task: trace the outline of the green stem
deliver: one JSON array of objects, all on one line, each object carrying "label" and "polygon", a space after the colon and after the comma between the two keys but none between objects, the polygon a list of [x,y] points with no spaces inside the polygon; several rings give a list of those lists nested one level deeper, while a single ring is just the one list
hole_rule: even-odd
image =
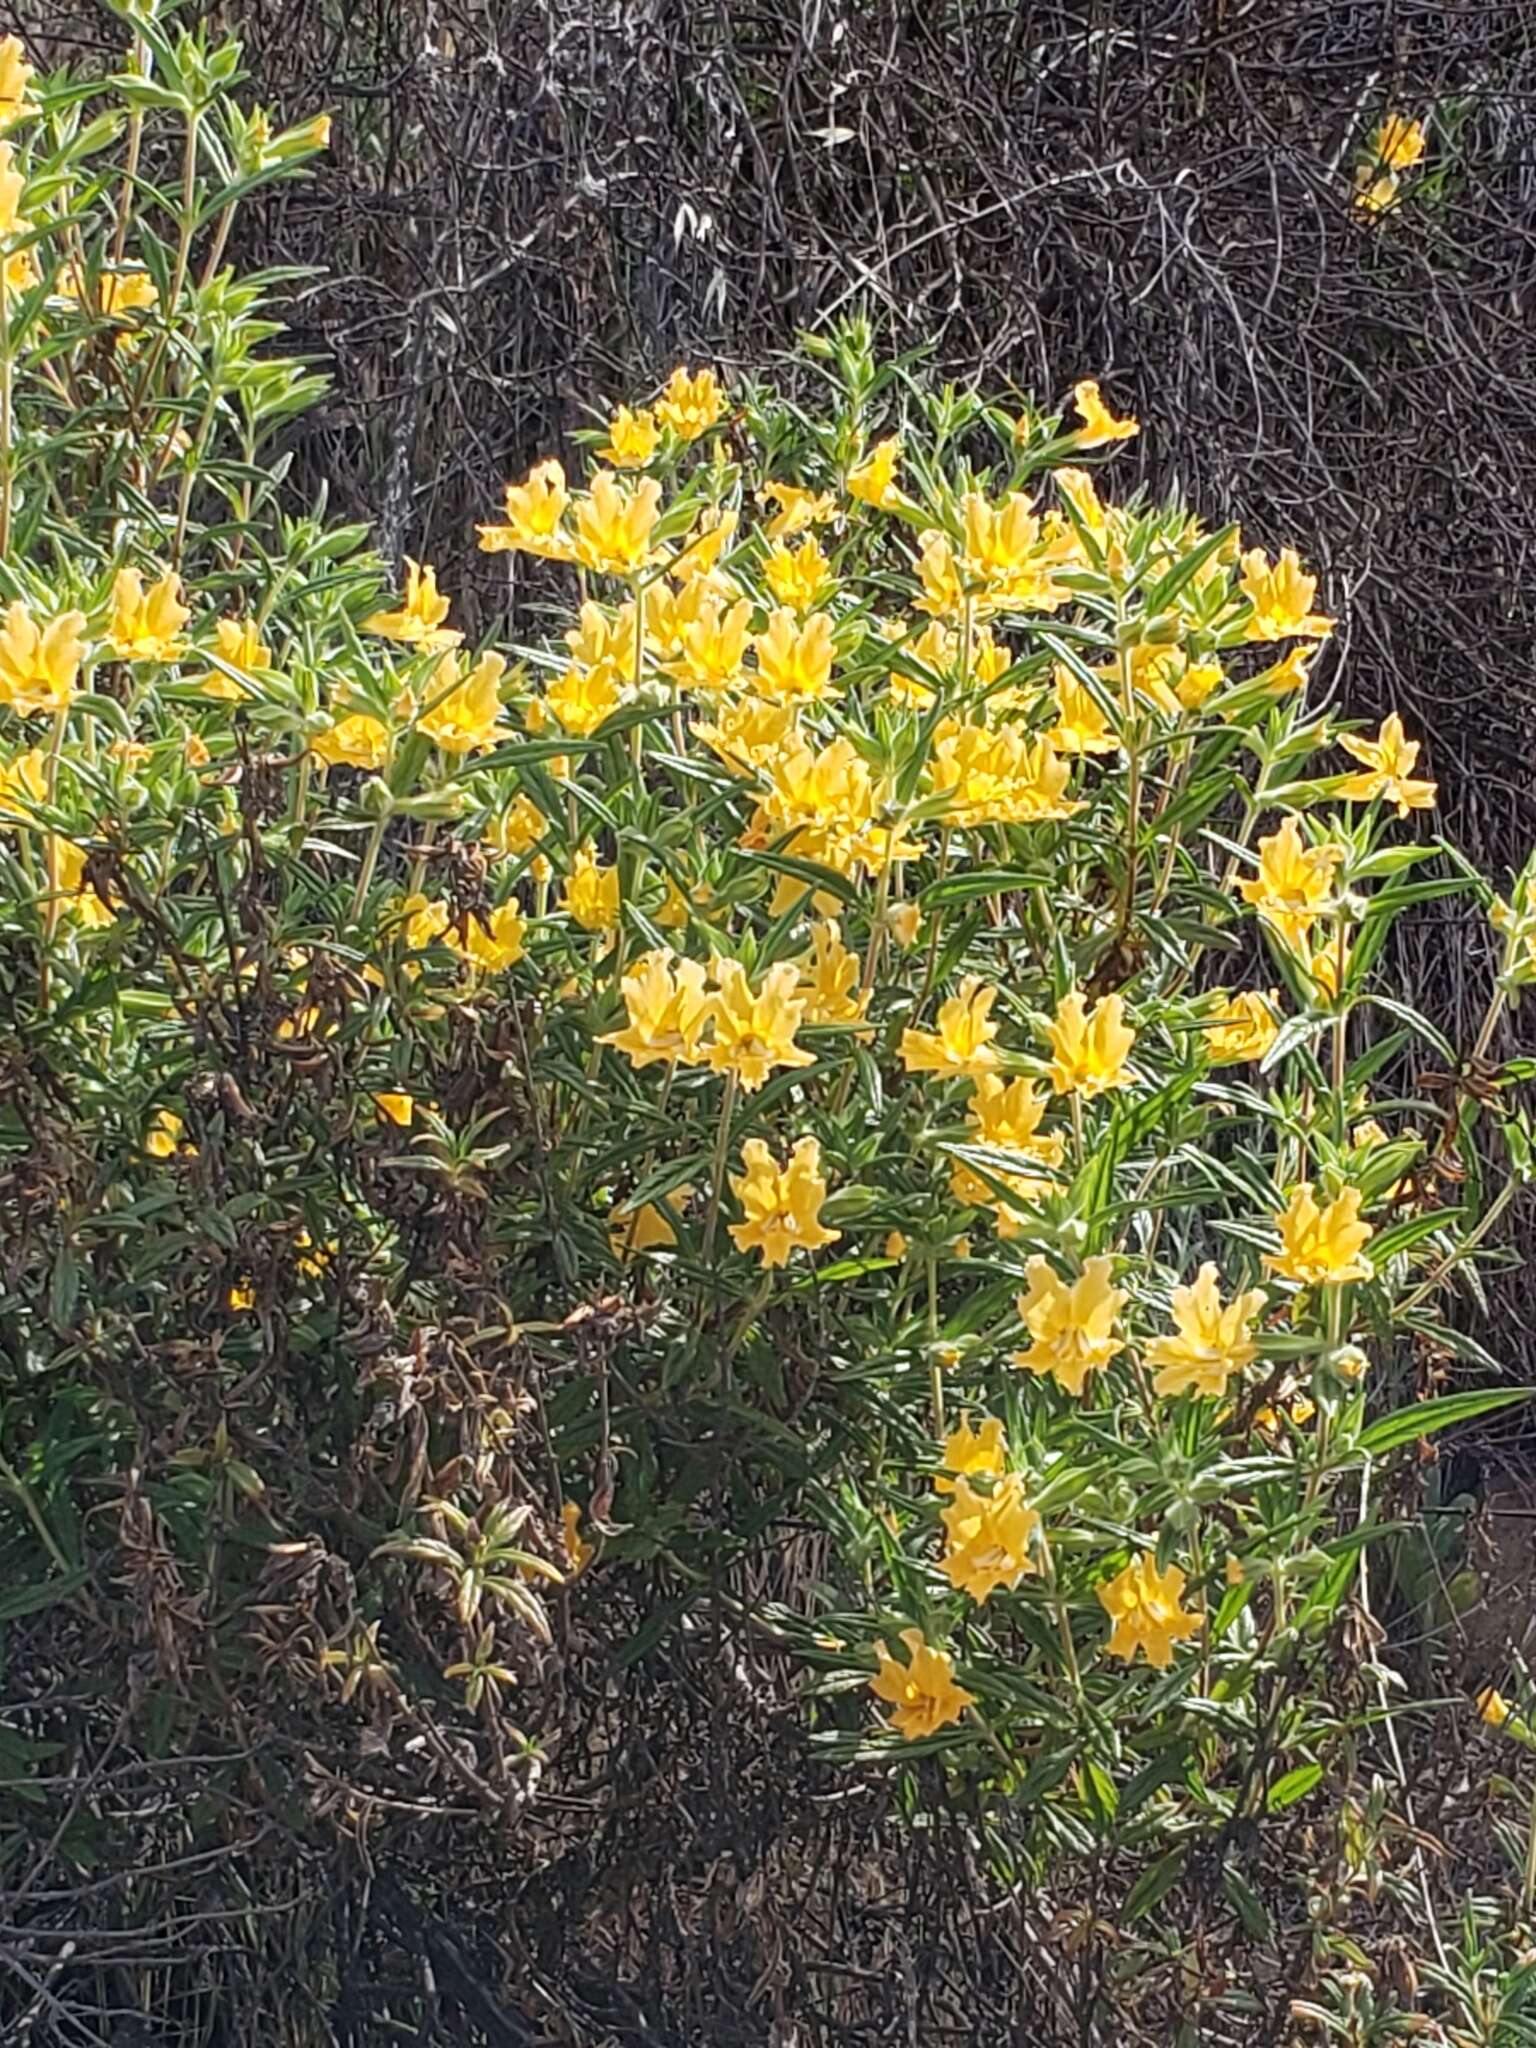
[{"label": "green stem", "polygon": [[723,1199],[733,1115],[737,1089],[737,1074],[732,1070],[727,1076],[720,1111],[711,1172],[711,1184],[703,1238],[702,1255],[704,1266],[710,1265],[720,1209]]},{"label": "green stem", "polygon": [[366,844],[349,914],[349,923],[355,926],[359,921],[376,869],[383,838],[388,821],[386,817],[379,817],[373,824]]}]

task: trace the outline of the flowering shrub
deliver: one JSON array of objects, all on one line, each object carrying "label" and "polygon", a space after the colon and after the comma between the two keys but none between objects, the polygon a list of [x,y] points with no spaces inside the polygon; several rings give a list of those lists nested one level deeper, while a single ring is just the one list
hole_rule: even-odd
[{"label": "flowering shrub", "polygon": [[[271,435],[320,385],[275,348],[274,277],[238,278],[222,262],[239,199],[325,145],[324,123],[278,134],[229,95],[239,58],[125,4],[133,55],[107,84],[34,79],[14,42],[0,61],[0,707],[6,1007],[4,1540],[28,1599],[117,1602],[174,1720],[200,1697],[279,1687],[418,1722],[426,1758],[490,1808],[538,1764],[540,1691],[571,1610],[641,1563],[669,1587],[651,1641],[693,1599],[738,1600],[731,1569],[791,1507],[832,1534],[824,1584],[755,1618],[804,1659],[808,1719],[830,1755],[900,1764],[932,1751],[973,1791],[1002,1877],[1077,1853],[1136,1858],[1132,1919],[1175,1884],[1190,1842],[1302,1798],[1365,1710],[1328,1701],[1318,1663],[1345,1605],[1368,1618],[1384,1456],[1517,1395],[1445,1383],[1492,1362],[1451,1313],[1529,1152],[1487,1048],[1502,1004],[1536,974],[1532,870],[1504,901],[1399,823],[1436,802],[1399,719],[1366,733],[1313,701],[1332,625],[1301,562],[1114,487],[1111,451],[1140,431],[1085,380],[1062,409],[999,404],[877,359],[859,323],[807,344],[784,389],[679,367],[649,406],[614,410],[580,464],[537,461],[480,527],[482,548],[540,558],[564,599],[537,645],[472,645],[429,564],[389,578],[360,533],[287,507]],[[1429,897],[1470,888],[1493,904],[1504,960],[1485,1029],[1465,1057],[1392,986],[1382,964],[1394,919]],[[1451,1084],[1433,1101],[1406,1092],[1425,1046]]]}]

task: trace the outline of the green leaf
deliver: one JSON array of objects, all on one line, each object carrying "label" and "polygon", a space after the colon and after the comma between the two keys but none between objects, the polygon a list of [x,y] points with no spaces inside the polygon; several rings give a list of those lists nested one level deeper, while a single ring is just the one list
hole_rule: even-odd
[{"label": "green leaf", "polygon": [[1381,1417],[1360,1433],[1358,1448],[1374,1457],[1447,1428],[1527,1402],[1536,1388],[1478,1389],[1433,1398]]},{"label": "green leaf", "polygon": [[56,1580],[20,1586],[0,1595],[0,1622],[43,1610],[66,1599],[84,1584],[90,1573],[81,1567]]},{"label": "green leaf", "polygon": [[1172,1889],[1182,1872],[1187,1853],[1185,1845],[1168,1852],[1137,1879],[1126,1899],[1122,1915],[1124,1922],[1130,1924],[1151,1910]]},{"label": "green leaf", "polygon": [[1266,1800],[1267,1811],[1277,1813],[1301,1799],[1319,1783],[1324,1772],[1321,1763],[1313,1762],[1298,1766],[1287,1772],[1270,1787]]}]

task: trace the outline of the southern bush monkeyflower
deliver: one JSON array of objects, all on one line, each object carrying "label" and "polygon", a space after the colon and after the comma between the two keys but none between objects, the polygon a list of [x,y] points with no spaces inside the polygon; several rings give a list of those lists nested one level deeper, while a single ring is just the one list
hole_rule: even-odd
[{"label": "southern bush monkeyflower", "polygon": [[368,771],[377,771],[388,759],[391,747],[391,735],[384,723],[371,713],[350,713],[310,739],[310,750],[328,766],[348,766]]},{"label": "southern bush monkeyflower", "polygon": [[762,769],[788,753],[804,747],[794,705],[770,703],[757,697],[745,696],[725,705],[714,722],[701,722],[693,728],[696,736],[727,765],[743,776]]},{"label": "southern bush monkeyflower", "polygon": [[780,481],[769,481],[760,488],[758,495],[760,503],[777,507],[763,528],[769,541],[777,542],[796,536],[812,526],[828,522],[836,516],[837,502],[833,493],[821,493]]},{"label": "southern bush monkeyflower", "polygon": [[830,577],[830,564],[814,535],[808,535],[796,549],[780,543],[770,551],[763,565],[764,580],[778,604],[802,614],[811,610]]},{"label": "southern bush monkeyflower", "polygon": [[648,1251],[674,1248],[677,1244],[676,1221],[694,1192],[690,1184],[672,1190],[657,1202],[644,1204],[637,1210],[631,1207],[616,1208],[611,1215],[610,1248],[621,1261]]},{"label": "southern bush monkeyflower", "polygon": [[1157,1337],[1146,1347],[1146,1364],[1156,1369],[1153,1386],[1158,1395],[1177,1395],[1188,1391],[1204,1397],[1224,1394],[1229,1379],[1242,1371],[1257,1355],[1258,1347],[1252,1336],[1252,1322],[1265,1306],[1267,1295],[1257,1289],[1239,1293],[1227,1306],[1222,1303],[1218,1268],[1214,1262],[1205,1262],[1193,1284],[1174,1288],[1170,1307],[1177,1334]]},{"label": "southern bush monkeyflower", "polygon": [[1103,401],[1098,381],[1086,378],[1073,386],[1073,404],[1083,425],[1073,433],[1078,448],[1086,449],[1117,442],[1134,437],[1139,433],[1139,422],[1133,417],[1117,418]]},{"label": "southern bush monkeyflower", "polygon": [[1370,144],[1370,151],[1373,162],[1392,172],[1399,172],[1412,167],[1421,159],[1427,146],[1427,135],[1424,123],[1395,112],[1387,115],[1377,128]]},{"label": "southern bush monkeyflower", "polygon": [[895,477],[902,455],[902,444],[899,437],[888,437],[875,444],[863,461],[850,472],[847,481],[849,495],[874,509],[888,510],[904,502],[903,495],[895,486]]},{"label": "southern bush monkeyflower", "polygon": [[94,886],[85,879],[87,856],[84,850],[70,841],[50,835],[47,844],[65,914],[86,930],[103,930],[114,922],[113,911]]},{"label": "southern bush monkeyflower", "polygon": [[622,706],[626,693],[611,667],[605,664],[588,669],[573,664],[567,667],[558,681],[546,689],[544,702],[565,731],[584,737],[596,731]]},{"label": "southern bush monkeyflower", "polygon": [[1497,1729],[1504,1726],[1511,1720],[1512,1710],[1508,1702],[1496,1688],[1489,1686],[1479,1691],[1474,1698],[1481,1718],[1488,1725]]},{"label": "southern bush monkeyflower", "polygon": [[534,466],[523,483],[506,485],[504,493],[504,522],[478,526],[479,548],[488,553],[519,551],[562,562],[574,560],[574,545],[562,526],[569,499],[564,468],[558,460],[551,458]]},{"label": "southern bush monkeyflower", "polygon": [[975,1704],[975,1697],[956,1683],[950,1653],[928,1646],[917,1629],[902,1630],[900,1640],[906,1651],[906,1663],[897,1662],[883,1642],[874,1644],[879,1673],[869,1682],[872,1693],[891,1708],[890,1721],[896,1732],[909,1742],[924,1739],[961,1718],[966,1708]]},{"label": "southern bush monkeyflower", "polygon": [[752,641],[757,655],[757,672],[751,681],[759,695],[769,700],[796,703],[820,701],[833,693],[830,679],[834,655],[832,619],[825,613],[812,613],[802,621],[788,607],[773,611],[767,630]]},{"label": "southern bush monkeyflower", "polygon": [[415,1112],[414,1098],[404,1091],[375,1091],[371,1097],[382,1118],[401,1128],[407,1127],[412,1123]]},{"label": "southern bush monkeyflower", "polygon": [[448,653],[437,663],[427,686],[428,709],[419,717],[419,727],[445,752],[456,756],[492,748],[507,730],[500,722],[500,682],[506,666],[504,657],[491,651],[482,654],[466,676],[457,653]]},{"label": "southern bush monkeyflower", "polygon": [[682,442],[692,442],[717,423],[725,409],[725,400],[712,369],[705,368],[691,375],[685,367],[679,365],[671,374],[653,410],[661,426],[671,430]]},{"label": "southern bush monkeyflower", "polygon": [[939,1009],[936,1034],[905,1028],[898,1050],[905,1070],[910,1073],[931,1073],[975,1079],[997,1067],[1000,1057],[992,1042],[1000,1028],[989,1016],[999,992],[974,975],[965,977],[958,993],[947,1000]]},{"label": "southern bush monkeyflower", "polygon": [[83,640],[86,618],[80,611],[67,611],[39,627],[26,601],[18,598],[7,607],[0,630],[0,702],[24,717],[44,712],[56,714],[67,709],[75,692],[84,651]]},{"label": "southern bush monkeyflower", "polygon": [[485,830],[483,843],[496,853],[517,857],[527,854],[542,840],[549,828],[549,821],[527,793],[518,794],[508,809],[490,822]]},{"label": "southern bush monkeyflower", "polygon": [[1065,820],[1085,806],[1065,795],[1070,777],[1070,763],[1057,754],[1048,735],[1033,739],[1017,726],[986,727],[947,720],[936,731],[931,766],[934,792],[949,795],[948,817],[955,825],[968,829],[991,823],[1036,823]]},{"label": "southern bush monkeyflower", "polygon": [[477,913],[471,913],[466,919],[462,944],[454,943],[473,967],[484,973],[502,973],[523,958],[527,923],[515,902],[507,901],[495,907],[484,920]]},{"label": "southern bush monkeyflower", "polygon": [[[221,617],[215,624],[215,652],[223,663],[248,675],[264,674],[272,669],[272,655],[262,640],[259,626],[251,619]],[[200,689],[203,695],[219,701],[242,702],[247,694],[240,684],[219,668],[190,679],[190,686]]]},{"label": "southern bush monkeyflower", "polygon": [[1047,741],[1060,753],[1085,755],[1115,753],[1121,742],[1095,697],[1085,684],[1065,664],[1057,664],[1054,671],[1054,688],[1057,722],[1046,734]]},{"label": "southern bush monkeyflower", "polygon": [[27,89],[33,73],[32,67],[25,61],[24,46],[16,35],[8,35],[0,43],[0,131],[8,128],[20,120],[35,115],[38,110],[36,103],[27,100]]},{"label": "southern bush monkeyflower", "polygon": [[565,1558],[568,1577],[573,1578],[580,1575],[595,1554],[595,1547],[580,1536],[581,1509],[577,1502],[568,1499],[561,1506],[562,1547]]},{"label": "southern bush monkeyflower", "polygon": [[162,1108],[151,1121],[143,1141],[143,1150],[148,1157],[158,1160],[168,1159],[179,1154],[190,1157],[196,1156],[196,1147],[183,1141],[184,1122],[180,1116],[168,1108]]},{"label": "southern bush monkeyflower", "polygon": [[1361,1190],[1347,1186],[1331,1203],[1321,1209],[1314,1198],[1313,1185],[1303,1182],[1293,1190],[1286,1210],[1273,1216],[1281,1237],[1281,1252],[1265,1255],[1265,1265],[1278,1275],[1305,1285],[1329,1286],[1372,1277],[1373,1266],[1362,1250],[1374,1233],[1371,1225],[1360,1220]]},{"label": "southern bush monkeyflower", "polygon": [[[983,1074],[977,1077],[967,1115],[977,1131],[976,1142],[994,1150],[1018,1153],[1031,1162],[1048,1167],[1059,1167],[1065,1155],[1062,1135],[1038,1131],[1048,1103],[1029,1076],[1020,1076],[1005,1084],[996,1074]],[[1009,1191],[1007,1200],[963,1160],[953,1162],[950,1186],[957,1200],[971,1207],[993,1209],[1000,1237],[1015,1237],[1022,1227],[1020,1216],[1050,1191],[1050,1177],[990,1169],[991,1178]]]},{"label": "southern bush monkeyflower", "polygon": [[611,471],[599,470],[592,476],[587,495],[574,501],[575,559],[582,566],[595,572],[629,576],[646,567],[653,558],[651,535],[660,513],[661,484],[653,478],[640,479],[632,488],[625,488]]},{"label": "southern bush monkeyflower", "polygon": [[1051,1375],[1070,1395],[1082,1396],[1090,1372],[1103,1369],[1126,1347],[1123,1339],[1114,1334],[1114,1322],[1127,1296],[1109,1283],[1113,1260],[1106,1254],[1088,1258],[1077,1281],[1064,1284],[1046,1259],[1037,1253],[1028,1263],[1029,1290],[1017,1297],[1016,1308],[1031,1338],[1029,1350],[1012,1354],[1011,1363],[1038,1376]]},{"label": "southern bush monkeyflower", "polygon": [[614,410],[608,425],[608,444],[597,451],[599,459],[617,469],[644,467],[654,456],[660,437],[660,425],[655,415],[648,409],[634,410],[621,404]]},{"label": "southern bush monkeyflower", "polygon": [[934,1491],[944,1496],[955,1492],[955,1479],[968,1479],[973,1476],[996,1478],[1004,1473],[1006,1462],[1006,1440],[1003,1422],[995,1417],[984,1417],[979,1430],[972,1431],[969,1413],[963,1413],[956,1428],[945,1440],[940,1460],[942,1471],[934,1479]]},{"label": "southern bush monkeyflower", "polygon": [[678,634],[678,657],[668,665],[668,672],[680,683],[717,695],[736,686],[741,679],[750,634],[752,611],[751,601],[744,599],[730,606],[717,594],[704,591],[702,585],[696,616],[684,623]]},{"label": "southern bush monkeyflower", "polygon": [[715,1072],[735,1072],[745,1093],[760,1090],[776,1067],[803,1067],[815,1064],[815,1055],[795,1044],[795,1035],[807,1009],[798,969],[791,962],[781,962],[769,969],[760,986],[754,990],[740,961],[717,958],[711,965],[717,992],[713,999],[713,1037],[705,1052],[708,1063]]},{"label": "southern bush monkeyflower", "polygon": [[1181,1602],[1186,1583],[1184,1571],[1173,1565],[1159,1573],[1154,1553],[1146,1552],[1126,1566],[1116,1577],[1094,1589],[1113,1625],[1108,1645],[1109,1654],[1131,1664],[1141,1652],[1155,1669],[1168,1669],[1172,1662],[1174,1643],[1200,1633],[1201,1617],[1184,1611]]},{"label": "southern bush monkeyflower", "polygon": [[1212,1064],[1230,1064],[1261,1060],[1277,1038],[1281,1026],[1277,1011],[1279,992],[1272,989],[1266,994],[1251,989],[1231,994],[1221,991],[1216,1006],[1207,1013],[1201,1041]]},{"label": "southern bush monkeyflower", "polygon": [[1040,1515],[1024,1503],[1022,1475],[1016,1473],[997,1479],[988,1495],[975,1492],[965,1476],[956,1477],[951,1504],[940,1512],[948,1543],[939,1568],[950,1583],[981,1606],[998,1587],[1012,1589],[1024,1575],[1035,1569],[1030,1552],[1040,1527]]},{"label": "southern bush monkeyflower", "polygon": [[921,908],[916,902],[903,902],[891,906],[886,913],[886,926],[898,946],[903,950],[910,950],[921,931],[923,919]]},{"label": "southern bush monkeyflower", "polygon": [[1369,772],[1350,775],[1337,785],[1336,795],[1348,801],[1368,803],[1382,798],[1395,805],[1399,819],[1406,817],[1410,809],[1433,809],[1436,799],[1436,783],[1411,778],[1420,750],[1420,742],[1407,740],[1400,716],[1394,712],[1384,720],[1375,739],[1342,733],[1337,743]]},{"label": "southern bush monkeyflower", "polygon": [[828,1188],[820,1170],[819,1141],[807,1135],[796,1142],[787,1165],[781,1169],[763,1139],[748,1139],[742,1147],[743,1174],[730,1176],[730,1184],[743,1210],[746,1221],[728,1227],[739,1251],[759,1250],[765,1269],[785,1265],[795,1250],[813,1250],[837,1241],[842,1233],[824,1228],[819,1219]]},{"label": "southern bush monkeyflower", "polygon": [[400,608],[372,613],[363,622],[363,630],[413,648],[422,653],[448,650],[459,646],[464,635],[443,625],[450,608],[450,599],[438,591],[435,569],[406,558],[406,587]]},{"label": "southern bush monkeyflower", "polygon": [[701,1059],[700,1040],[713,1015],[714,1001],[706,986],[706,971],[702,963],[679,957],[668,947],[649,950],[622,978],[621,991],[629,1018],[623,1029],[601,1036],[598,1041],[624,1052],[637,1069],[662,1061],[693,1063]]},{"label": "southern bush monkeyflower", "polygon": [[1271,641],[1291,637],[1319,639],[1331,635],[1335,621],[1310,611],[1318,580],[1303,573],[1297,552],[1285,548],[1273,566],[1262,548],[1243,553],[1241,587],[1254,609],[1242,635],[1246,641]]},{"label": "southern bush monkeyflower", "polygon": [[887,1234],[882,1247],[882,1255],[887,1259],[899,1264],[905,1260],[910,1250],[910,1243],[905,1234],[898,1229],[894,1229]]},{"label": "southern bush monkeyflower", "polygon": [[186,650],[180,633],[191,614],[180,600],[181,580],[176,571],[167,571],[146,591],[139,570],[127,565],[118,571],[113,587],[113,608],[107,632],[108,646],[122,659],[167,662],[179,659]]},{"label": "southern bush monkeyflower", "polygon": [[1052,1091],[1064,1095],[1079,1093],[1087,1100],[1131,1084],[1133,1077],[1125,1063],[1135,1042],[1135,1031],[1124,1023],[1124,1002],[1119,995],[1107,995],[1096,1002],[1091,1013],[1086,1011],[1083,993],[1074,988],[1059,1002],[1054,1020],[1046,1029],[1052,1052],[1049,1073]]},{"label": "southern bush monkeyflower", "polygon": [[801,989],[806,1001],[804,1020],[807,1024],[834,1025],[858,1023],[868,1006],[869,993],[860,989],[860,963],[858,957],[842,943],[840,925],[834,918],[812,924],[812,955],[801,967]]},{"label": "southern bush monkeyflower", "polygon": [[0,758],[0,816],[26,821],[29,817],[31,808],[45,803],[47,794],[47,759],[42,749],[35,747],[6,761]]},{"label": "southern bush monkeyflower", "polygon": [[591,932],[610,932],[617,926],[620,906],[620,879],[617,867],[600,867],[590,844],[577,849],[562,895],[562,906],[578,925]]},{"label": "southern bush monkeyflower", "polygon": [[1298,948],[1315,922],[1335,908],[1334,885],[1337,871],[1346,856],[1344,847],[1328,841],[1309,846],[1303,842],[1295,813],[1288,814],[1277,832],[1258,841],[1259,871],[1255,877],[1238,882],[1239,893],[1293,950]]}]

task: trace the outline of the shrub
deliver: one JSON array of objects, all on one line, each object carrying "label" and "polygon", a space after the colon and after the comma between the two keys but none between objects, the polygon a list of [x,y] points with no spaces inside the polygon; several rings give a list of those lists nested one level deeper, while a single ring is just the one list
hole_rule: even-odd
[{"label": "shrub", "polygon": [[[830,1760],[898,1768],[920,1814],[940,1756],[1002,1884],[1112,1870],[1133,1923],[1178,1885],[1191,1852],[1306,1797],[1392,1697],[1371,1649],[1354,1688],[1327,1680],[1341,1615],[1369,1647],[1384,1459],[1520,1394],[1448,1384],[1458,1364],[1497,1371],[1455,1312],[1529,1151],[1486,1052],[1502,1004],[1536,973],[1531,869],[1505,905],[1453,854],[1397,829],[1436,798],[1397,719],[1362,733],[1318,701],[1312,671],[1333,630],[1295,553],[1272,560],[1178,504],[1116,503],[1085,463],[1140,431],[1084,380],[1063,412],[931,385],[914,361],[879,362],[861,322],[809,342],[786,388],[679,368],[651,404],[611,415],[582,479],[541,461],[480,530],[484,549],[539,558],[560,596],[540,645],[469,648],[429,565],[392,592],[363,532],[287,508],[273,434],[321,389],[266,308],[286,278],[222,267],[238,202],[324,146],[324,123],[277,135],[231,97],[239,55],[128,5],[134,56],[113,80],[33,80],[7,51],[0,460],[6,1005],[4,1532],[12,1614],[65,1602],[94,1640],[133,1650],[131,1706],[162,1750],[281,1701],[369,1714],[394,1796],[498,1814],[538,1788],[541,1717],[572,1617],[640,1566],[665,1593],[617,1656],[641,1658],[694,1603],[768,1630],[806,1666],[806,1716]],[[1488,1024],[1466,1058],[1390,984],[1383,948],[1405,911],[1452,890],[1479,891],[1505,934]],[[765,1603],[754,1572],[771,1530],[809,1514],[832,1538],[820,1584],[796,1602]],[[88,1865],[106,1846],[78,1811],[66,1852]],[[1424,1047],[1444,1070],[1434,1100],[1410,1078]]]}]

